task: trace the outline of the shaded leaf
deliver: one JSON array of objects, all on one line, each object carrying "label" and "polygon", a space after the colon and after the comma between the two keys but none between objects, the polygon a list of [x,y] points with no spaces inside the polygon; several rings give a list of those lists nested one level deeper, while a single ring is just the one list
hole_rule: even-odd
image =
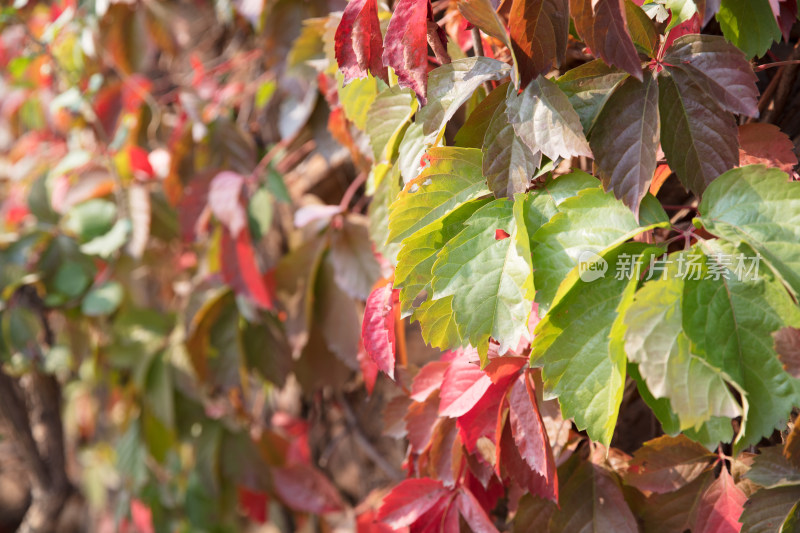
[{"label": "shaded leaf", "polygon": [[776,352],[786,371],[795,378],[800,379],[800,329],[787,326],[773,333]]},{"label": "shaded leaf", "polygon": [[659,76],[659,110],[661,118],[661,144],[671,169],[677,174],[684,186],[699,195],[704,191],[707,185],[721,174],[738,165],[738,133],[734,116],[722,110],[712,98],[679,69],[675,69],[670,76]]},{"label": "shaded leaf", "polygon": [[569,70],[555,81],[559,87],[567,96],[571,105],[579,116],[584,131],[587,135],[595,123],[597,117],[614,90],[623,80],[629,76],[626,72],[608,66],[599,59],[588,62]]},{"label": "shaded leaf", "polygon": [[627,30],[626,14],[623,0],[570,0],[570,10],[577,32],[594,54],[602,59],[605,63],[622,69],[641,81],[642,77],[642,66],[632,39]]},{"label": "shaded leaf", "polygon": [[797,157],[794,152],[794,145],[790,138],[776,126],[772,124],[754,122],[739,126],[739,143],[740,165],[744,166],[752,164],[762,164],[769,167],[776,167],[789,174],[798,162]]},{"label": "shaded leaf", "polygon": [[800,498],[800,486],[787,486],[770,489],[762,489],[754,493],[744,505],[744,509],[740,517],[743,533],[773,533],[792,532],[792,528],[786,528],[786,523]]},{"label": "shaded leaf", "polygon": [[378,16],[377,0],[354,0],[347,4],[335,33],[335,51],[336,59],[340,69],[344,75],[344,83],[347,84],[354,79],[366,77],[368,72],[388,83],[387,71],[382,62],[383,49],[382,36]]},{"label": "shaded leaf", "polygon": [[766,488],[770,488],[793,485],[800,485],[800,469],[794,465],[787,459],[779,448],[775,447],[766,447],[761,450],[754,460],[751,469],[746,473],[745,477],[753,482]]},{"label": "shaded leaf", "polygon": [[497,108],[486,132],[483,147],[483,173],[487,180],[488,186],[497,198],[510,197],[517,193],[524,193],[530,184],[532,178],[541,161],[541,153],[532,151],[529,147],[516,133],[514,124],[510,123],[506,114],[506,106],[503,102]]},{"label": "shaded leaf", "polygon": [[690,34],[679,37],[667,51],[663,60],[669,71],[680,70],[705,91],[720,106],[729,111],[754,117],[758,116],[758,104],[759,92],[756,86],[757,79],[747,59],[742,52],[719,36]]},{"label": "shaded leaf", "polygon": [[369,237],[367,219],[361,215],[349,214],[343,219],[343,223],[340,229],[332,229],[330,251],[330,256],[334,269],[335,279],[342,289],[355,299],[366,300],[370,293],[374,284],[381,276],[381,269],[375,257]]},{"label": "shaded leaf", "polygon": [[566,96],[555,83],[541,76],[531,82],[519,96],[510,91],[507,101],[507,109],[508,121],[513,124],[515,131],[534,153],[539,152],[552,160],[582,155],[591,157],[591,151],[584,135],[580,119]]},{"label": "shaded leaf", "polygon": [[[653,22],[641,8],[631,0],[625,0],[624,6],[628,31],[635,45],[642,51],[650,57],[654,57],[654,53],[658,40],[658,36]],[[693,4],[692,0],[688,0],[688,2]]]},{"label": "shaded leaf", "polygon": [[519,85],[523,88],[540,75],[547,74],[551,67],[560,65],[565,61],[567,40],[569,28],[569,9],[568,0],[512,0],[508,16],[509,32],[513,51],[519,67],[520,81]]},{"label": "shaded leaf", "polygon": [[647,75],[642,83],[632,78],[626,79],[612,94],[597,119],[590,140],[591,147],[595,157],[601,179],[606,190],[613,190],[615,195],[631,208],[638,217],[640,202],[647,192],[656,166],[656,153],[659,141],[658,87],[652,76]]},{"label": "shaded leaf", "polygon": [[676,437],[663,436],[645,443],[634,455],[624,476],[625,482],[643,491],[652,491],[658,493],[664,493],[674,491],[687,485],[697,478],[710,467],[716,456],[710,453],[702,446],[681,435]]},{"label": "shaded leaf", "polygon": [[455,136],[454,145],[467,148],[479,148],[483,147],[485,134],[494,116],[496,110],[500,105],[505,103],[507,93],[510,82],[506,82],[493,89],[473,110]]},{"label": "shaded leaf", "polygon": [[643,531],[650,533],[682,533],[690,529],[695,521],[698,505],[707,488],[713,480],[713,472],[709,471],[702,474],[693,481],[674,491],[662,493],[655,493],[646,499],[636,511],[643,525]]},{"label": "shaded leaf", "polygon": [[615,475],[602,466],[584,460],[572,471],[563,486],[559,501],[560,507],[551,518],[549,532],[554,533],[570,533],[578,531],[604,531],[622,533],[635,533],[639,531],[634,517],[625,500],[619,481]]}]

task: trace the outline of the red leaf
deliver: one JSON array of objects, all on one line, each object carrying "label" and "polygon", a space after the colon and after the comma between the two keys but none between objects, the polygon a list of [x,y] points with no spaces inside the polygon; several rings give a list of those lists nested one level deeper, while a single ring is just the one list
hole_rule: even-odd
[{"label": "red leaf", "polygon": [[200,232],[198,227],[202,219],[203,213],[207,208],[210,183],[215,174],[206,172],[201,174],[194,176],[184,189],[180,200],[177,205],[178,217],[181,235],[182,240],[187,244],[193,242],[197,237]]},{"label": "red leaf", "polygon": [[273,297],[265,283],[256,261],[249,231],[246,227],[239,232],[238,237],[234,239],[227,230],[223,230],[220,248],[220,257],[223,279],[228,284],[239,294],[247,295],[255,304],[264,309],[274,309]]},{"label": "red leaf", "polygon": [[492,442],[496,442],[497,414],[506,392],[506,385],[492,384],[476,405],[466,413],[457,419],[461,440],[468,451],[473,454],[477,449],[477,442],[482,437],[489,438]]},{"label": "red leaf", "polygon": [[791,139],[775,125],[766,123],[754,123],[739,126],[739,148],[740,166],[752,164],[763,164],[767,166],[779,168],[785,172],[791,174],[793,167],[799,163],[794,152],[794,145]]},{"label": "red leaf", "polygon": [[490,378],[493,383],[504,386],[508,385],[511,381],[528,362],[528,358],[515,356],[503,356],[492,359],[483,370]]},{"label": "red leaf", "polygon": [[417,453],[421,453],[429,444],[432,436],[434,427],[439,419],[437,408],[439,401],[439,395],[434,393],[427,398],[424,402],[414,402],[408,409],[405,417],[407,432],[407,436],[412,449]]},{"label": "red leaf", "polygon": [[362,341],[366,352],[379,368],[391,378],[394,379],[395,361],[395,313],[394,309],[399,299],[399,290],[392,289],[392,284],[385,280],[382,284],[374,288],[366,300],[364,318],[362,324]]},{"label": "red leaf", "polygon": [[383,64],[392,67],[398,76],[398,83],[400,87],[409,87],[416,93],[419,100],[424,106],[426,99],[428,64],[427,23],[430,6],[430,0],[400,0],[395,4],[395,9],[388,26],[384,41]]},{"label": "red leaf", "polygon": [[570,10],[578,33],[595,56],[602,58],[607,64],[618,67],[626,71],[639,80],[643,79],[641,62],[631,37],[628,32],[624,4],[624,0],[570,0]]},{"label": "red leaf", "polygon": [[379,370],[378,367],[372,359],[366,352],[363,346],[363,342],[362,342],[358,352],[357,357],[368,395],[372,394]]},{"label": "red leaf", "polygon": [[509,408],[509,419],[514,440],[521,456],[532,470],[542,476],[548,484],[553,486],[552,492],[557,498],[558,490],[558,479],[556,473],[555,461],[543,421],[539,412],[531,380],[523,373],[518,378],[512,386],[508,396]]},{"label": "red leaf", "polygon": [[134,172],[134,176],[139,179],[145,181],[153,178],[155,174],[152,166],[149,160],[149,155],[147,151],[138,146],[132,145],[127,150],[131,168]]},{"label": "red leaf", "polygon": [[743,492],[735,486],[734,480],[726,468],[722,468],[720,475],[709,487],[701,499],[698,509],[696,521],[692,531],[696,533],[735,533],[741,531],[742,525],[738,520],[743,510],[743,506],[747,498]]},{"label": "red leaf", "polygon": [[133,499],[130,506],[131,518],[133,524],[139,533],[154,533],[155,530],[152,519],[152,510],[141,501],[137,499]]},{"label": "red leaf", "polygon": [[496,229],[495,232],[495,239],[498,240],[502,240],[507,238],[511,236],[504,230],[502,229]]},{"label": "red leaf", "polygon": [[338,491],[322,473],[310,465],[300,464],[296,464],[272,469],[273,483],[277,495],[290,507],[295,510],[317,514],[323,514],[340,510],[343,506]]},{"label": "red leaf", "polygon": [[454,361],[446,371],[440,392],[441,400],[439,411],[440,416],[457,417],[462,416],[476,405],[492,383],[490,378],[479,366],[464,359],[459,359]]},{"label": "red leaf", "polygon": [[[557,483],[548,481],[538,473],[530,468],[528,464],[521,456],[513,437],[510,423],[504,423],[502,428],[497,428],[500,432],[496,449],[496,470],[501,474],[505,471],[505,478],[509,477],[522,488],[532,494],[558,503]],[[502,423],[504,418],[498,417],[498,422]]]},{"label": "red leaf", "polygon": [[427,511],[436,505],[449,491],[438,481],[428,478],[406,479],[396,486],[384,499],[378,513],[378,519],[395,528],[409,526]]},{"label": "red leaf", "polygon": [[266,493],[259,491],[255,491],[243,486],[239,486],[238,491],[239,505],[247,517],[256,522],[261,523],[266,523],[268,515],[268,497]]},{"label": "red leaf", "polygon": [[383,65],[381,58],[383,51],[382,37],[377,10],[377,0],[352,0],[345,8],[341,21],[335,33],[335,56],[340,69],[344,75],[344,85],[349,84],[353,79],[366,77],[368,69],[376,77],[380,78],[388,84],[387,70]]},{"label": "red leaf", "polygon": [[434,477],[442,481],[444,485],[450,488],[454,487],[462,465],[463,457],[461,450],[461,444],[458,438],[458,431],[455,419],[442,418],[437,425],[432,439],[429,456],[428,471]]},{"label": "red leaf", "polygon": [[239,234],[247,224],[247,215],[241,197],[245,178],[237,173],[229,171],[222,171],[214,177],[210,184],[208,199],[211,210],[214,215],[228,230],[234,238],[238,238]]},{"label": "red leaf", "polygon": [[489,533],[498,531],[491,520],[473,494],[467,488],[462,488],[456,499],[459,511],[469,526],[471,531],[478,533]]},{"label": "red leaf", "polygon": [[446,361],[431,361],[422,368],[413,379],[411,389],[411,399],[420,402],[425,400],[433,391],[441,388],[445,372],[449,368],[450,363]]},{"label": "red leaf", "polygon": [[509,31],[515,56],[519,63],[522,88],[541,74],[546,74],[554,64],[561,65],[565,59],[569,25],[569,9],[568,0],[513,0],[509,13]]},{"label": "red leaf", "polygon": [[788,43],[790,40],[791,29],[797,17],[798,3],[796,0],[781,0],[780,7],[779,16],[777,17],[777,21],[785,41]]},{"label": "red leaf", "polygon": [[122,106],[125,111],[129,112],[133,112],[137,111],[150,93],[152,88],[152,82],[147,78],[140,74],[134,74],[125,80],[125,84],[122,89]]},{"label": "red leaf", "polygon": [[698,34],[702,29],[702,25],[699,14],[695,13],[690,19],[686,20],[672,29],[669,33],[663,48],[665,50],[669,49],[677,38],[689,34]]},{"label": "red leaf", "polygon": [[356,521],[356,533],[393,533],[394,529],[387,525],[377,521],[377,511],[371,509],[357,516]]}]

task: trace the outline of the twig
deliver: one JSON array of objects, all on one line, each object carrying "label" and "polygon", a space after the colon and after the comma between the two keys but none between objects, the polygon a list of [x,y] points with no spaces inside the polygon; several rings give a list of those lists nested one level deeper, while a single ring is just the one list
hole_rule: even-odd
[{"label": "twig", "polygon": [[365,454],[369,456],[372,461],[394,481],[401,481],[405,476],[382,456],[373,446],[363,433],[359,425],[356,417],[343,394],[339,390],[336,393],[336,399],[343,413],[346,422],[356,442]]},{"label": "twig", "polygon": [[[471,28],[471,34],[473,42],[473,50],[476,57],[480,57],[485,56],[485,52],[483,46],[482,39],[480,34],[480,30],[476,27]],[[483,86],[488,96],[491,91],[493,87],[489,81],[484,81]]]},{"label": "twig", "polygon": [[364,172],[360,172],[357,176],[349,185],[344,194],[339,204],[342,211],[346,210],[349,206],[350,202],[358,189],[366,182],[368,175]]}]

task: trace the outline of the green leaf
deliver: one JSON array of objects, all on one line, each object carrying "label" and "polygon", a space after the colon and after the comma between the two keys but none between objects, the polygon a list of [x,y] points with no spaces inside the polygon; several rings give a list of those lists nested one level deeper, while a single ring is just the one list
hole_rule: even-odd
[{"label": "green leaf", "polygon": [[[713,416],[733,418],[742,414],[742,410],[727,385],[732,379],[724,372],[724,367],[693,346],[683,327],[684,280],[678,276],[676,271],[670,271],[667,278],[649,282],[637,292],[634,302],[626,313],[625,322],[627,329],[625,333],[626,349],[630,360],[639,364],[639,371],[646,382],[649,390],[657,398],[669,398],[672,408],[678,416],[681,430],[689,428],[698,428]],[[678,255],[672,254],[669,259],[674,263]]]},{"label": "green leaf", "polygon": [[64,222],[65,229],[77,235],[80,240],[84,242],[89,241],[106,233],[110,230],[113,225],[117,215],[117,209],[115,204],[111,201],[100,199],[92,199],[75,206],[70,210]]},{"label": "green leaf", "polygon": [[52,281],[52,289],[56,292],[68,298],[73,298],[78,296],[84,292],[91,282],[91,278],[84,265],[75,261],[66,261],[58,268]]},{"label": "green leaf", "polygon": [[418,112],[416,121],[421,123],[426,144],[431,145],[438,144],[443,136],[446,124],[453,116],[461,105],[465,103],[485,81],[498,80],[509,75],[510,68],[506,63],[493,59],[480,56],[456,60],[448,64],[438,67],[429,73],[427,94],[428,104]]},{"label": "green leaf", "polygon": [[464,124],[457,133],[454,140],[456,146],[468,148],[480,148],[483,146],[485,134],[494,115],[495,111],[500,105],[505,103],[506,97],[510,83],[507,82],[500,85],[491,91],[488,96],[481,101],[468,117]]},{"label": "green leaf", "polygon": [[609,67],[599,59],[596,59],[569,70],[555,81],[559,87],[566,95],[579,117],[585,133],[589,133],[602,109],[617,86],[630,75],[625,72],[613,67]]},{"label": "green leaf", "polygon": [[343,76],[339,71],[336,75],[337,81],[337,88],[339,95],[339,100],[346,118],[352,122],[357,128],[363,131],[367,128],[368,112],[378,95],[386,86],[383,82],[369,75],[365,78],[352,80],[347,86],[342,86]]},{"label": "green leaf", "polygon": [[417,295],[431,283],[433,276],[432,271],[437,255],[445,245],[463,229],[466,221],[481,207],[487,203],[489,199],[475,199],[459,206],[455,210],[438,220],[431,223],[409,237],[403,240],[402,247],[397,257],[397,265],[394,283],[395,288],[400,288],[400,296],[401,307],[404,316],[408,314]]},{"label": "green leaf", "polygon": [[[661,424],[664,432],[673,436],[680,434],[680,421],[672,409],[669,398],[655,398],[649,390],[638,370],[638,365],[628,362],[628,373],[635,381],[640,395],[647,405],[651,408]],[[700,443],[711,451],[716,451],[720,442],[729,442],[733,440],[733,429],[730,418],[712,417],[697,430],[690,428],[682,432],[689,438]]]},{"label": "green leaf", "polygon": [[108,232],[81,245],[80,251],[88,255],[96,255],[105,258],[107,258],[122,247],[127,241],[132,227],[129,219],[119,219]]},{"label": "green leaf", "polygon": [[671,18],[666,30],[667,32],[682,23],[692,18],[697,11],[697,6],[693,0],[660,0],[658,1],[671,11]]},{"label": "green leaf", "polygon": [[[640,50],[650,57],[654,57],[654,51],[657,44],[658,36],[653,22],[641,8],[631,0],[625,0],[625,10],[628,30],[635,46]],[[691,0],[686,0],[691,3]]]},{"label": "green leaf", "polygon": [[745,243],[758,253],[776,273],[792,290],[796,296],[800,294],[800,184],[788,181],[788,176],[781,170],[755,165],[731,170],[719,177],[708,187],[698,208],[700,214],[699,221],[708,231],[736,246]]},{"label": "green leaf", "polygon": [[106,316],[111,314],[118,308],[122,301],[124,295],[123,286],[118,282],[112,281],[93,289],[86,295],[81,303],[81,309],[83,314],[87,316]]},{"label": "green leaf", "polygon": [[443,350],[447,350],[460,345],[461,340],[452,307],[453,297],[449,296],[435,300],[429,298],[421,304],[414,312],[411,319],[420,323],[423,340],[431,346]]},{"label": "green leaf", "polygon": [[671,169],[675,172],[685,187],[700,195],[711,182],[724,172],[739,164],[738,129],[734,116],[720,108],[717,103],[679,69],[675,69],[671,75],[659,76],[659,109],[661,117],[661,143]]},{"label": "green leaf", "polygon": [[642,82],[631,77],[627,79],[614,91],[598,117],[590,138],[590,143],[605,190],[613,190],[616,197],[622,199],[634,212],[638,217],[640,203],[648,191],[656,165],[656,157],[659,141],[658,87],[653,76],[647,74]]},{"label": "green leaf", "polygon": [[591,157],[591,151],[583,131],[580,120],[567,97],[554,82],[546,78],[540,76],[529,84],[525,90],[518,96],[515,91],[510,90],[506,100],[508,120],[512,123],[517,134],[526,143],[533,153],[540,152],[551,160],[583,155]]},{"label": "green leaf", "polygon": [[272,225],[274,199],[267,187],[261,186],[253,193],[247,206],[248,225],[254,242],[260,241],[263,237],[267,235]]},{"label": "green leaf", "polygon": [[408,126],[404,134],[398,149],[398,158],[396,163],[399,167],[404,182],[407,183],[419,175],[422,165],[420,161],[426,150],[425,137],[423,133],[421,124],[417,121]]},{"label": "green leaf", "polygon": [[418,105],[415,95],[410,89],[402,89],[398,86],[393,86],[380,93],[372,104],[367,114],[366,130],[373,152],[375,162],[392,161],[398,145],[404,131],[417,109]]},{"label": "green leaf", "polygon": [[[578,268],[573,268],[564,284],[568,288],[537,326],[531,353],[531,365],[541,367],[547,398],[558,397],[565,418],[573,417],[578,428],[587,430],[590,438],[608,445],[614,431],[625,382],[626,364],[624,352],[612,346],[610,336],[627,286],[636,282],[636,278],[627,279],[607,274],[590,282],[580,279]],[[623,254],[633,257],[639,253],[646,259],[655,249],[640,243],[627,243],[611,249],[598,257],[596,264],[615,265]]]},{"label": "green leaf", "polygon": [[[784,424],[798,393],[798,383],[784,371],[771,343],[771,334],[785,325],[800,323],[800,312],[784,289],[765,272],[757,280],[749,279],[734,267],[724,264],[737,250],[715,246],[716,241],[708,241],[689,253],[670,256],[669,276],[677,278],[650,282],[639,293],[626,318],[629,328],[625,339],[630,360],[640,363],[640,370],[654,396],[668,397],[680,420],[680,428],[695,427],[715,416],[744,416],[741,433],[736,442],[737,450],[754,443]],[[728,386],[739,392],[744,409],[736,408]]]},{"label": "green leaf", "polygon": [[497,198],[512,196],[516,193],[524,193],[527,189],[535,172],[541,161],[541,153],[532,151],[526,143],[517,135],[514,125],[509,122],[506,113],[506,105],[504,103],[498,106],[486,132],[483,147],[483,173],[486,178],[489,187]]},{"label": "green leaf", "polygon": [[773,43],[781,40],[781,32],[771,8],[768,0],[722,0],[716,17],[725,38],[745,52],[748,58],[763,56]]},{"label": "green leaf", "polygon": [[389,218],[389,206],[401,191],[399,169],[398,165],[393,165],[387,172],[387,174],[378,184],[368,208],[369,228],[369,234],[377,251],[393,264],[397,265],[397,255],[400,249],[400,245],[396,243],[386,243],[389,232],[388,222]]},{"label": "green leaf", "polygon": [[584,254],[598,253],[625,241],[642,232],[657,226],[668,224],[668,218],[654,197],[648,196],[642,204],[652,204],[653,212],[657,213],[655,217],[646,216],[643,209],[641,225],[628,208],[609,193],[605,193],[598,187],[581,190],[575,197],[565,200],[559,207],[560,212],[538,230],[532,237],[533,246],[534,282],[537,289],[536,301],[540,304],[540,314],[548,309],[556,296],[560,285],[569,272],[578,264]]},{"label": "green leaf", "polygon": [[[528,337],[527,324],[533,297],[533,279],[530,261],[529,241],[522,213],[524,201],[518,194],[514,201],[506,198],[493,200],[476,211],[466,222],[466,227],[441,250],[433,267],[433,299],[453,296],[452,309],[462,341],[476,347],[484,359],[486,355],[490,336],[500,343],[500,353],[516,346],[520,339]],[[504,231],[508,238],[498,238],[498,230]]]},{"label": "green leaf", "polygon": [[388,242],[399,242],[452,211],[465,202],[489,193],[481,168],[482,158],[480,150],[449,147],[434,147],[428,153],[430,164],[415,179],[411,180],[390,207]]}]

